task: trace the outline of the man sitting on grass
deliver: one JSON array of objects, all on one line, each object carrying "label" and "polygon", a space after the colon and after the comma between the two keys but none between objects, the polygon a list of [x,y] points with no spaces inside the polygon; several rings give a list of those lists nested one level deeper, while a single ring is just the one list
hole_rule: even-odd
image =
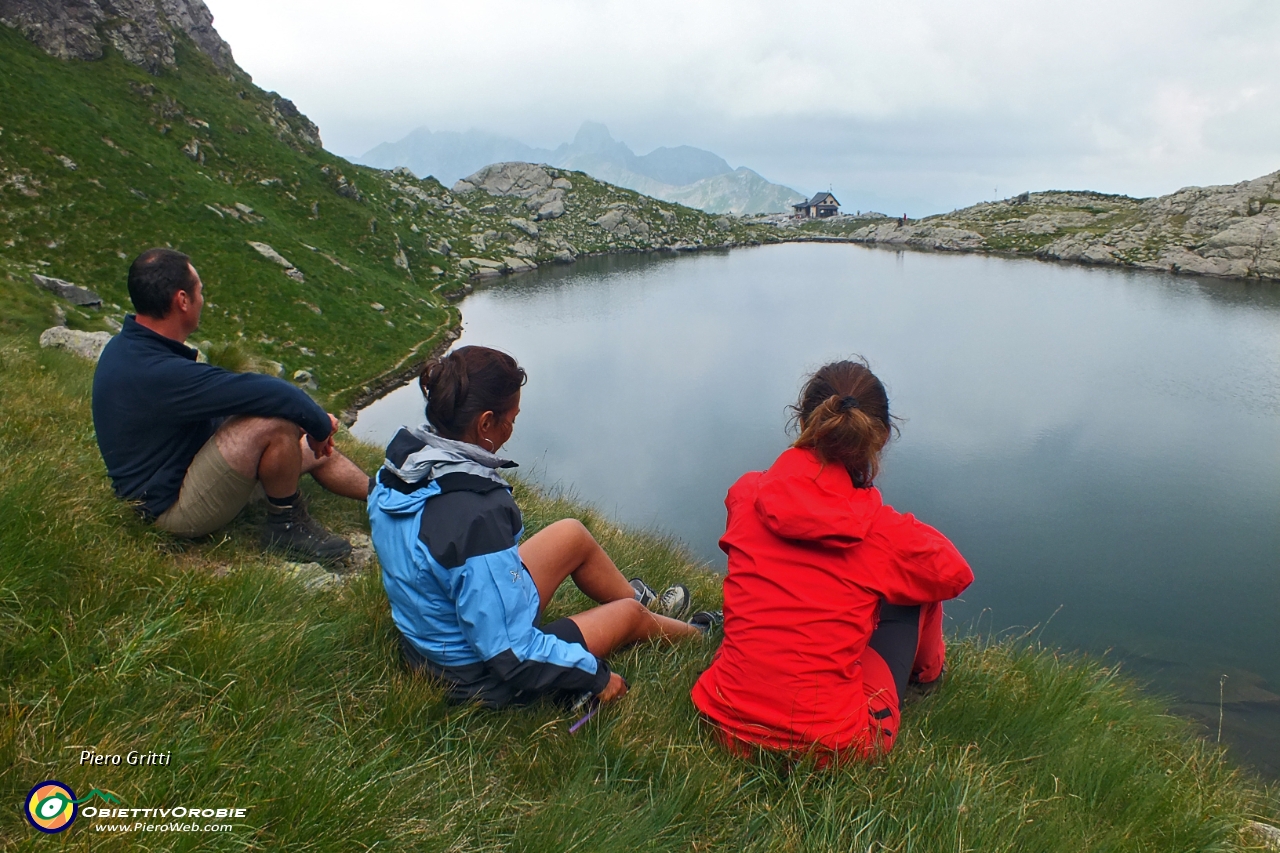
[{"label": "man sitting on grass", "polygon": [[184,343],[197,328],[204,302],[202,281],[184,253],[158,248],[146,251],[131,264],[127,286],[136,314],[125,317],[123,329],[104,348],[94,376],[92,410],[98,444],[118,496],[138,502],[141,513],[162,529],[186,539],[206,535],[226,525],[243,509],[260,485],[266,496],[268,517],[262,544],[300,557],[330,562],[347,557],[351,545],[311,519],[297,487],[301,474],[308,473],[330,492],[363,501],[367,497],[369,477],[333,447],[338,421],[300,389],[281,379],[253,373],[238,374],[197,361],[197,352]]}]

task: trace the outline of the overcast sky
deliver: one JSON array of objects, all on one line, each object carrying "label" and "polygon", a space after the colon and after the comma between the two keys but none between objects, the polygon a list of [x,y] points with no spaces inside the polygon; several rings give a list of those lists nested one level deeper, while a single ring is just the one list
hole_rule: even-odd
[{"label": "overcast sky", "polygon": [[320,126],[327,149],[351,157],[423,125],[435,131],[480,128],[548,148],[570,139],[583,119],[601,121],[640,155],[658,146],[694,145],[808,194],[830,186],[845,207],[922,215],[1033,189],[1093,189],[1141,196],[1162,194],[1190,184],[1233,183],[1280,169],[1280,1],[1255,0],[1076,0],[1072,3],[1019,0],[902,0],[895,2],[632,0],[469,0],[447,3],[407,0],[206,0],[237,61],[260,85],[289,97]]}]

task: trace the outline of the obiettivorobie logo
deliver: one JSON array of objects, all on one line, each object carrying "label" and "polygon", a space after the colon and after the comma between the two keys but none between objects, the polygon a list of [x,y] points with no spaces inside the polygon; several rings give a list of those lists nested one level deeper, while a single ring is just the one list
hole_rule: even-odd
[{"label": "obiettivorobie logo", "polygon": [[[211,818],[220,821],[246,818],[249,810],[244,807],[204,808],[193,806],[155,807],[122,807],[119,796],[93,787],[86,796],[78,798],[68,785],[53,779],[34,785],[26,797],[24,811],[29,823],[40,832],[53,834],[65,831],[79,818],[90,820],[92,831],[106,833],[150,833],[231,832],[236,828],[234,823],[179,822],[183,819]],[[103,800],[101,805],[85,805],[95,799]],[[156,818],[167,822],[155,823]],[[103,820],[123,821],[108,823]]]},{"label": "obiettivorobie logo", "polygon": [[73,790],[68,786],[56,780],[47,780],[34,786],[26,797],[25,812],[28,821],[41,832],[52,834],[66,830],[76,820],[79,805],[99,798],[109,803],[119,804],[119,799],[110,793],[94,788],[85,797],[77,799]]}]

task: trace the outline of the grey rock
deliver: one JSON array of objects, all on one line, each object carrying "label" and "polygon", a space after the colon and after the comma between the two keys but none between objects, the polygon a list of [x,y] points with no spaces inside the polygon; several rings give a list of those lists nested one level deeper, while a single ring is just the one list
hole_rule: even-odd
[{"label": "grey rock", "polygon": [[647,223],[635,216],[629,207],[615,205],[611,210],[592,223],[617,238],[627,238],[632,237],[647,238],[651,232]]},{"label": "grey rock", "polygon": [[552,198],[539,205],[535,214],[535,219],[542,221],[556,219],[565,214],[566,208],[564,201],[559,198]]},{"label": "grey rock", "polygon": [[35,284],[79,306],[97,307],[102,305],[102,298],[94,292],[63,280],[32,273],[32,279]]},{"label": "grey rock", "polygon": [[341,196],[359,202],[363,202],[364,198],[363,193],[352,183],[348,182],[344,175],[339,175],[337,181],[335,191]]},{"label": "grey rock", "polygon": [[542,166],[520,162],[504,162],[492,164],[457,182],[451,190],[456,194],[466,194],[482,189],[492,196],[530,198],[552,188],[553,177]]},{"label": "grey rock", "polygon": [[308,143],[317,147],[322,146],[319,128],[306,116],[300,112],[292,101],[276,95],[271,103],[272,111],[276,117],[283,121],[296,136]]},{"label": "grey rock", "polygon": [[509,224],[533,238],[537,239],[541,231],[536,223],[528,219],[512,218],[508,220]]},{"label": "grey rock", "polygon": [[284,562],[283,569],[285,576],[300,582],[305,591],[313,593],[331,587],[341,585],[343,581],[342,577],[336,573],[329,571],[319,563],[313,562],[308,563]]},{"label": "grey rock", "polygon": [[363,533],[356,533],[349,536],[348,539],[352,547],[351,553],[346,560],[346,565],[349,570],[354,572],[363,570],[372,563],[377,556],[370,537]]},{"label": "grey rock", "polygon": [[269,245],[264,243],[253,241],[247,241],[248,245],[265,258],[283,267],[286,275],[291,279],[300,283],[306,282],[302,272]]},{"label": "grey rock", "polygon": [[504,266],[503,262],[495,261],[489,259],[474,257],[466,257],[461,260],[459,264],[461,268],[469,270],[474,267],[493,269],[501,270]]},{"label": "grey rock", "polygon": [[103,349],[112,337],[111,333],[103,331],[95,332],[87,332],[69,329],[64,326],[54,326],[44,331],[39,338],[39,346],[62,349],[87,360],[97,361]]},{"label": "grey rock", "polygon": [[229,47],[212,26],[212,14],[201,0],[0,0],[0,22],[16,29],[46,52],[60,59],[98,60],[103,56],[104,38],[129,62],[157,74],[163,68],[176,66],[175,46],[180,35],[185,35],[223,71],[237,70]]},{"label": "grey rock", "polygon": [[1248,821],[1246,827],[1249,833],[1268,850],[1280,851],[1280,827],[1274,826],[1256,821]]},{"label": "grey rock", "polygon": [[515,273],[529,271],[536,268],[537,264],[522,258],[516,257],[504,257],[503,261],[509,271]]}]

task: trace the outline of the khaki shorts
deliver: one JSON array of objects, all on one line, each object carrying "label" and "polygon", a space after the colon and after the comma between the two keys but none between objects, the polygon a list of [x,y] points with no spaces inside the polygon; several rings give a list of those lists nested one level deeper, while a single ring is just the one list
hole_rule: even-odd
[{"label": "khaki shorts", "polygon": [[243,509],[261,488],[257,481],[245,477],[232,468],[219,451],[215,436],[209,438],[195,456],[185,475],[177,501],[156,518],[155,526],[179,537],[190,538],[204,536],[225,526]]}]

